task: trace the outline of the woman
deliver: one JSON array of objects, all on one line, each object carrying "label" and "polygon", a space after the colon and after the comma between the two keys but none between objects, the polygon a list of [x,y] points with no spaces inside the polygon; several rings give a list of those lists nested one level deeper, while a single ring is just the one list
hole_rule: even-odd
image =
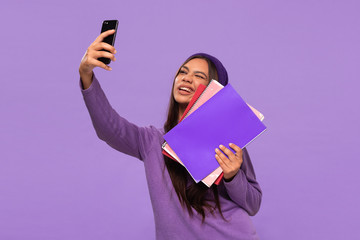
[{"label": "woman", "polygon": [[[256,232],[249,216],[255,215],[259,209],[262,195],[260,187],[256,180],[255,174],[247,151],[233,144],[227,146],[218,146],[222,151],[215,149],[214,154],[224,173],[224,180],[217,186],[213,186],[209,189],[200,183],[195,183],[184,168],[174,161],[163,156],[161,152],[161,146],[164,141],[163,135],[177,124],[199,84],[208,84],[213,77],[226,86],[228,79],[227,72],[219,60],[207,54],[196,54],[187,59],[177,72],[173,85],[169,108],[168,117],[163,129],[158,129],[152,126],[148,127],[138,127],[120,116],[113,110],[92,71],[96,67],[100,67],[110,71],[112,69],[96,59],[100,57],[105,57],[115,61],[115,55],[116,51],[114,47],[102,42],[103,38],[115,32],[111,30],[101,34],[89,47],[80,64],[79,70],[82,86],[82,93],[98,137],[106,142],[112,147],[126,154],[136,157],[144,162],[146,176],[153,208],[157,239],[258,239]],[[236,154],[231,153],[230,148],[234,150]],[[109,52],[101,51],[103,48]]]}]

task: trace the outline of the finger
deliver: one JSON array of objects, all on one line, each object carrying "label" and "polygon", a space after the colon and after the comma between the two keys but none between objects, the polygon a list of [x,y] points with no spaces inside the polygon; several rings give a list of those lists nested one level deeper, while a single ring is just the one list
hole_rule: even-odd
[{"label": "finger", "polygon": [[217,148],[215,150],[216,154],[222,161],[226,166],[227,167],[229,167],[230,160]]},{"label": "finger", "polygon": [[232,143],[229,143],[229,146],[236,152],[235,156],[235,160],[239,165],[240,163],[240,168],[243,162],[243,153],[242,149],[238,146]]},{"label": "finger", "polygon": [[93,59],[89,59],[89,64],[94,65],[92,66],[97,66],[109,71],[113,70],[112,69],[111,67],[96,59],[92,58]]},{"label": "finger", "polygon": [[115,29],[111,29],[113,30],[108,30],[102,33],[97,37],[93,43],[95,43],[102,42],[106,37],[115,33]]},{"label": "finger", "polygon": [[116,61],[116,60],[115,56],[111,53],[104,51],[96,51],[92,53],[91,56],[91,57],[96,59],[102,57],[111,59],[112,61]]},{"label": "finger", "polygon": [[221,158],[216,154],[215,153],[215,157],[218,162],[220,166],[224,173],[224,171],[227,171],[228,167],[227,166]]},{"label": "finger", "polygon": [[237,144],[229,143],[229,145],[237,154],[239,154],[237,153],[242,154],[242,150],[239,146],[235,145]]},{"label": "finger", "polygon": [[235,155],[236,159],[239,159],[242,163],[242,156],[243,152],[242,154],[242,149],[236,145],[232,143],[230,143],[229,146],[236,152]]},{"label": "finger", "polygon": [[235,154],[229,149],[222,145],[219,145],[219,147],[227,156],[230,160],[234,160],[235,156]]},{"label": "finger", "polygon": [[112,53],[114,54],[116,53],[116,49],[111,45],[107,43],[103,42],[99,42],[101,43],[97,43],[93,45],[92,49],[95,50],[107,50]]}]

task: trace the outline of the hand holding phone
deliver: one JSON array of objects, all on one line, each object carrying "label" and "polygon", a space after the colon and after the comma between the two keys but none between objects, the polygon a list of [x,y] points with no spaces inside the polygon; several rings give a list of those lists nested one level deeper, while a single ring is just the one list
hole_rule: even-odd
[{"label": "hand holding phone", "polygon": [[[106,31],[114,29],[115,31],[115,33],[104,38],[103,41],[104,42],[111,45],[112,46],[114,46],[116,34],[117,33],[118,21],[119,20],[106,20],[104,21],[103,22],[101,32],[102,33]],[[108,58],[101,57],[97,59],[107,65],[109,64],[111,60]],[[104,49],[101,51],[105,51],[110,52]]]},{"label": "hand holding phone", "polygon": [[[110,60],[114,61],[116,60],[115,56],[116,50],[113,45],[114,45],[115,38],[117,25],[117,20],[112,20],[115,21],[115,25],[109,24],[110,21],[104,21],[103,25],[107,26],[102,29],[102,32],[88,48],[81,60],[79,68],[80,77],[83,84],[83,88],[86,89],[91,85],[93,73],[93,69],[96,67],[100,67],[106,70],[111,71],[111,66],[105,65],[110,63]],[[111,29],[106,31],[106,27],[107,28]]]}]

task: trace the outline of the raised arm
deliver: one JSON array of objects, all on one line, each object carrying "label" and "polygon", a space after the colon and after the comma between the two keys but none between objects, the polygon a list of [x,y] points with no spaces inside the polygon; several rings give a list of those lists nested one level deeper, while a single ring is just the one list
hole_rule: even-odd
[{"label": "raised arm", "polygon": [[[114,33],[114,30],[109,30],[99,35],[87,50],[81,61],[79,69],[80,77],[81,81],[80,82],[85,103],[90,115],[94,127],[98,137],[114,148],[126,154],[142,159],[144,154],[143,142],[149,134],[146,128],[141,128],[123,118],[112,108],[105,95],[100,85],[93,72],[94,67],[100,67],[110,71],[112,69],[97,59],[101,57],[109,58],[113,61],[115,61],[114,55],[116,51],[114,47],[101,41],[106,37]],[[110,52],[102,51],[102,49],[108,50]]]}]

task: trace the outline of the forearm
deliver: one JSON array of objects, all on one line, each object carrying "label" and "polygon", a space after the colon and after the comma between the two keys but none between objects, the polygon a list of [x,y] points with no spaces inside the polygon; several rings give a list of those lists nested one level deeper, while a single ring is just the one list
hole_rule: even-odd
[{"label": "forearm", "polygon": [[256,214],[260,208],[262,196],[262,192],[260,186],[256,180],[255,172],[254,171],[250,158],[246,149],[243,149],[243,162],[241,167],[238,172],[230,182],[224,182],[227,192],[230,198],[237,204],[248,212],[251,216]]},{"label": "forearm", "polygon": [[250,216],[252,216],[256,214],[260,208],[262,196],[262,192],[258,183],[254,181],[247,179],[246,175],[243,170],[239,170],[239,171],[232,180],[232,181],[224,183],[228,194],[232,201],[233,201],[242,208],[247,211]]}]

